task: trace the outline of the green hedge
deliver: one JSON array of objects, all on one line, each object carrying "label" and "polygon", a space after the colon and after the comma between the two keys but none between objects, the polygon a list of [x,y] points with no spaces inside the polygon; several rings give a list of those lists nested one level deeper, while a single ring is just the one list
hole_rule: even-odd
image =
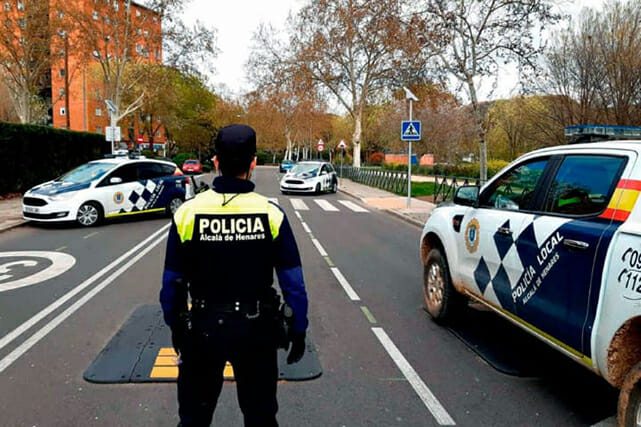
[{"label": "green hedge", "polygon": [[[449,165],[438,164],[433,166],[412,166],[412,172],[416,174],[429,176],[432,175],[440,175],[475,178],[479,177],[480,173],[480,168],[478,163],[459,163],[461,164]],[[490,160],[488,163],[488,179],[497,173],[510,163],[502,160]],[[407,165],[393,164],[395,165],[384,165],[384,168],[390,170],[403,171],[407,171]]]},{"label": "green hedge", "polygon": [[0,180],[0,194],[23,192],[35,185],[56,178],[69,170],[86,162],[100,158],[111,151],[110,144],[104,140],[104,136],[99,134],[69,131],[43,126],[13,124],[0,122]]}]

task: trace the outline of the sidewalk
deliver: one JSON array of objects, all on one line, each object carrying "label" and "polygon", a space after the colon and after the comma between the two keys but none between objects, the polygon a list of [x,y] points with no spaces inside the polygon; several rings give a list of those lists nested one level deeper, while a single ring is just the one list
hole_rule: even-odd
[{"label": "sidewalk", "polygon": [[432,203],[414,198],[411,201],[411,207],[407,209],[407,197],[399,196],[392,193],[351,181],[347,179],[340,180],[339,190],[347,194],[360,200],[364,203],[377,209],[384,210],[409,222],[418,226],[423,227],[427,219],[429,214],[436,205]]},{"label": "sidewalk", "polygon": [[13,198],[0,200],[0,232],[4,231],[23,224],[26,222],[22,216],[22,197],[17,197]]}]

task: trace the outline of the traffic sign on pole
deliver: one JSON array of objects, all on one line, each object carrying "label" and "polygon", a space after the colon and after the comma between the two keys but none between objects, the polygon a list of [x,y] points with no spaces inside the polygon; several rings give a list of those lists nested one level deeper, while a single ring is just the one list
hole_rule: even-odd
[{"label": "traffic sign on pole", "polygon": [[421,138],[421,122],[419,121],[407,120],[409,121],[402,121],[401,132],[401,141],[419,141]]},{"label": "traffic sign on pole", "polygon": [[121,128],[117,126],[113,127],[112,126],[108,126],[106,127],[105,128],[105,137],[106,141],[112,142],[116,142],[121,140]]},{"label": "traffic sign on pole", "polygon": [[320,138],[317,144],[317,148],[319,152],[323,151],[324,149],[324,141],[321,139]]},{"label": "traffic sign on pole", "polygon": [[344,140],[341,140],[338,145],[338,148],[342,150],[346,149],[346,144]]}]

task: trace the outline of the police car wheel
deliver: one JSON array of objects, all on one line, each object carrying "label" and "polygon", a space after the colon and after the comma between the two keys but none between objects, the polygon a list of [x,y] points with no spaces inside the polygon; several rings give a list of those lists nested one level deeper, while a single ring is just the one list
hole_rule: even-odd
[{"label": "police car wheel", "polygon": [[443,322],[453,317],[460,304],[461,297],[456,291],[451,283],[449,272],[444,256],[439,249],[433,249],[428,253],[427,261],[424,267],[424,284],[423,289],[425,306],[426,310],[435,321],[439,322]]},{"label": "police car wheel", "polygon": [[337,193],[337,183],[335,179],[332,183],[330,191],[332,193]]},{"label": "police car wheel", "polygon": [[316,194],[320,194],[321,192],[321,185],[322,184],[318,183],[315,188],[315,192]]},{"label": "police car wheel", "polygon": [[168,215],[173,216],[180,206],[184,203],[182,199],[180,198],[173,198],[169,203],[167,206],[167,211],[166,211]]},{"label": "police car wheel", "polygon": [[77,222],[82,226],[88,227],[93,226],[99,223],[102,219],[102,210],[100,206],[96,203],[92,202],[86,202],[81,205],[78,210],[77,215]]}]

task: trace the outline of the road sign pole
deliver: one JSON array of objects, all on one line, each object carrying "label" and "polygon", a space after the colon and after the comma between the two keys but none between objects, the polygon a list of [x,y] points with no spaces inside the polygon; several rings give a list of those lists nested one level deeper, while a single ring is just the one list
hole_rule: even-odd
[{"label": "road sign pole", "polygon": [[[411,172],[412,149],[412,141],[410,140],[408,144],[408,185],[407,208],[409,209],[411,206],[411,176],[412,170]],[[413,102],[410,97],[409,104],[409,121],[413,120],[412,116],[413,114]]]}]

